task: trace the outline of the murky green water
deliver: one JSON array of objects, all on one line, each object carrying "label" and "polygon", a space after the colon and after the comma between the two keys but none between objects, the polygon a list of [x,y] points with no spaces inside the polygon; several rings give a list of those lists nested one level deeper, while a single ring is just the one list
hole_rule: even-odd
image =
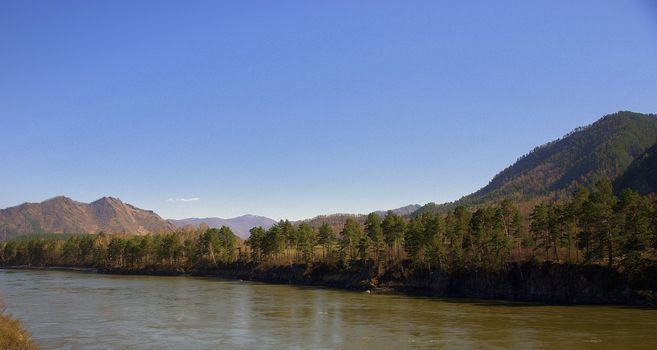
[{"label": "murky green water", "polygon": [[500,303],[481,301],[442,300],[394,295],[379,295],[315,288],[184,277],[113,276],[73,272],[0,270],[0,290],[11,313],[20,319],[44,349],[161,349],[232,349],[395,349],[418,348],[468,349],[472,348],[513,349],[657,349],[657,310],[651,310],[617,307],[562,307]]}]

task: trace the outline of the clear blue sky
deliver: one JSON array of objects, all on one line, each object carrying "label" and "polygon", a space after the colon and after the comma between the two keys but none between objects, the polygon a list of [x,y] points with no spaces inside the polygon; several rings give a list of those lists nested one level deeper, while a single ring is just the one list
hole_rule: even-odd
[{"label": "clear blue sky", "polygon": [[84,202],[110,195],[170,218],[209,216],[230,217],[248,213],[294,219],[335,212],[366,212],[409,204],[452,201],[485,185],[495,174],[534,147],[617,110],[657,112],[657,5],[651,0],[621,1],[380,1],[3,1],[0,11],[0,208],[63,194]]}]

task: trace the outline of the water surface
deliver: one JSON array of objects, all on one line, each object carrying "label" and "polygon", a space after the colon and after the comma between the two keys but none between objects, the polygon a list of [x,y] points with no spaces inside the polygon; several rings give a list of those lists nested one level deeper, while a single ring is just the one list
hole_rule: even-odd
[{"label": "water surface", "polygon": [[77,272],[10,270],[0,270],[0,294],[4,297],[9,312],[21,320],[43,349],[162,349],[231,349],[402,349],[409,348],[432,349],[464,349],[479,348],[502,349],[657,349],[657,310],[616,307],[562,307],[494,302],[423,298],[398,295],[379,295],[317,288],[186,277],[119,276]]}]

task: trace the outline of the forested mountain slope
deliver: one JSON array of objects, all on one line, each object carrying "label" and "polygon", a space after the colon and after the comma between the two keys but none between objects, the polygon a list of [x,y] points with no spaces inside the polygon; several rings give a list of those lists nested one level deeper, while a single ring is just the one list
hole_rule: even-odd
[{"label": "forested mountain slope", "polygon": [[[346,220],[352,218],[360,223],[364,223],[367,216],[366,214],[335,213],[337,214],[321,215],[308,219],[300,220],[293,223],[296,224],[305,223],[314,228],[318,228],[323,224],[327,224],[337,231],[341,230]],[[422,207],[417,204],[412,204],[406,206],[390,210],[394,213],[401,216],[409,216]],[[381,217],[385,216],[387,214],[388,210],[380,210],[374,212]]]},{"label": "forested mountain slope", "polygon": [[529,153],[521,157],[512,165],[500,172],[483,188],[452,203],[438,205],[431,203],[421,208],[418,212],[447,210],[458,205],[475,206],[510,198],[518,202],[533,202],[544,199],[559,198],[573,190],[579,185],[589,186],[601,178],[616,178],[625,172],[633,161],[657,140],[657,116],[653,114],[644,114],[622,111],[604,117],[589,126],[577,128],[562,138],[537,147]]},{"label": "forested mountain slope", "polygon": [[628,188],[635,190],[641,194],[649,194],[657,191],[657,143],[638,157],[629,167],[625,173],[614,181],[614,187],[617,192],[619,192],[623,189]]}]

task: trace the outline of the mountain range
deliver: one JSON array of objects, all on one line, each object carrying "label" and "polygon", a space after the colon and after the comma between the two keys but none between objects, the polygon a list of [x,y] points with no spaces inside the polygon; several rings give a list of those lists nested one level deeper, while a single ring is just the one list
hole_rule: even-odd
[{"label": "mountain range", "polygon": [[63,196],[58,196],[39,203],[25,203],[18,206],[0,210],[0,239],[6,239],[15,235],[47,233],[87,233],[96,232],[117,233],[126,232],[140,234],[167,232],[173,231],[174,227],[154,212],[137,208],[116,198],[110,197],[104,197],[93,202],[87,203],[78,202]]},{"label": "mountain range", "polygon": [[[423,206],[411,205],[392,210],[397,214],[405,216],[417,215],[423,212],[444,212],[460,205],[474,207],[490,204],[506,198],[512,199],[523,209],[529,210],[536,203],[547,200],[558,200],[565,197],[579,185],[590,186],[597,180],[603,178],[613,179],[616,191],[626,188],[632,188],[644,194],[657,191],[657,115],[623,111],[605,116],[591,125],[578,128],[559,139],[537,147],[498,174],[483,188],[454,202],[440,204],[430,203]],[[239,237],[246,238],[250,229],[255,226],[271,227],[276,221],[262,216],[246,215],[230,219],[225,219],[214,217],[177,220],[165,220],[152,211],[140,209],[115,198],[105,197],[91,203],[83,203],[61,196],[38,203],[25,203],[18,206],[0,210],[0,239],[5,239],[18,235],[41,233],[86,233],[103,231],[109,233],[127,232],[141,234],[167,232],[189,225],[196,227],[205,222],[209,227],[229,226]],[[317,227],[324,223],[339,227],[348,216],[364,222],[365,216],[358,214],[331,214],[298,221]],[[382,217],[386,211],[377,211]]]},{"label": "mountain range", "polygon": [[[249,230],[254,227],[260,226],[267,229],[277,223],[277,221],[267,217],[252,215],[245,215],[229,219],[225,219],[216,217],[202,218],[192,218],[177,220],[167,220],[172,224],[179,229],[190,224],[194,228],[198,228],[203,222],[211,228],[218,228],[222,226],[230,227],[233,232],[242,239],[248,238],[250,234]],[[364,221],[365,215],[361,214],[332,214],[328,215],[322,215],[309,219],[295,221],[294,225],[303,222],[307,223],[313,227],[319,227],[323,222],[335,223],[338,227],[338,223],[342,224],[347,217],[356,217],[359,221]],[[399,215],[406,216],[411,214],[422,206],[414,204],[391,210]],[[380,216],[384,216],[388,211],[376,211]]]},{"label": "mountain range", "polygon": [[222,226],[227,226],[238,236],[244,240],[250,236],[249,230],[254,227],[261,226],[266,229],[267,229],[274,225],[277,221],[263,216],[248,215],[241,216],[229,219],[225,219],[216,217],[202,218],[192,218],[177,220],[170,219],[169,222],[177,228],[181,228],[190,225],[194,228],[198,228],[203,222],[211,228],[219,228]]}]

